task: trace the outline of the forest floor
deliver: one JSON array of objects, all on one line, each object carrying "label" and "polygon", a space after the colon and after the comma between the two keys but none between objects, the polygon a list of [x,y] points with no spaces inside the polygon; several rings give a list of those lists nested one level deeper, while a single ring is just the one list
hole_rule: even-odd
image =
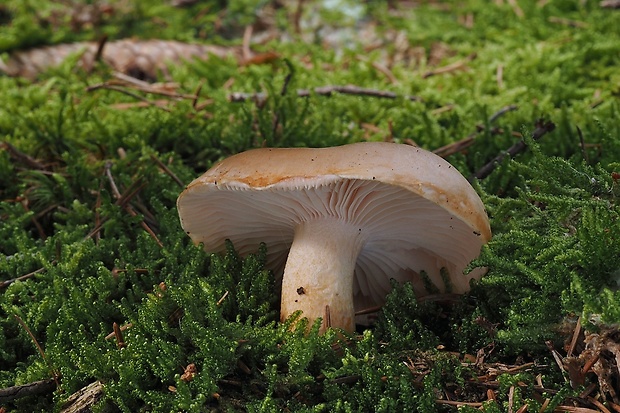
[{"label": "forest floor", "polygon": [[[76,411],[421,412],[620,412],[620,121],[620,5],[614,0],[502,0],[357,2],[342,0],[282,2],[278,1],[107,0],[80,1],[8,0],[0,5],[0,374],[0,412]],[[277,280],[265,265],[269,246],[256,245],[255,253],[239,257],[231,244],[223,255],[194,246],[181,227],[175,201],[185,186],[215,163],[234,154],[256,147],[328,147],[363,141],[381,141],[420,146],[446,159],[469,180],[487,209],[493,237],[470,267],[487,267],[487,273],[460,298],[432,285],[432,300],[417,300],[411,284],[397,286],[374,313],[375,323],[350,334],[332,329],[319,335],[319,323],[308,327],[294,315],[280,322]]]}]

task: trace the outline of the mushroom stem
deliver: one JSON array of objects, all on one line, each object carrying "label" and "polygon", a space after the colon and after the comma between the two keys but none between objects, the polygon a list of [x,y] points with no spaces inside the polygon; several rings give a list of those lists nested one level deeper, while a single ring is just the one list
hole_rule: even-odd
[{"label": "mushroom stem", "polygon": [[324,320],[320,331],[326,330],[325,317],[326,307],[329,306],[330,326],[353,332],[355,328],[355,318],[353,300],[353,287],[354,271],[357,258],[364,245],[366,236],[362,228],[336,218],[321,218],[300,223],[296,226],[294,237],[285,267],[282,284],[281,320],[285,320],[289,315],[298,310],[303,310],[303,317],[307,317],[312,324],[319,316]]}]

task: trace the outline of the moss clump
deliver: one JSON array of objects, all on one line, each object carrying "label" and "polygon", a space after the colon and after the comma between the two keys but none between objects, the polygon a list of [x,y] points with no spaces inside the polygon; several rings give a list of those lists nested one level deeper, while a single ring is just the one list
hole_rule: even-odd
[{"label": "moss clump", "polygon": [[[506,411],[510,389],[514,411],[527,403],[531,411],[542,408],[535,378],[539,373],[549,394],[548,412],[572,393],[544,342],[562,343],[561,321],[580,315],[615,324],[620,321],[619,263],[620,130],[617,99],[620,34],[617,16],[594,1],[494,3],[479,1],[429,3],[409,10],[406,4],[372,2],[355,8],[364,18],[308,4],[298,12],[277,2],[245,1],[224,7],[218,2],[199,2],[184,9],[154,1],[71,2],[71,6],[43,0],[9,1],[0,6],[0,52],[5,54],[31,46],[97,38],[150,37],[241,45],[241,22],[288,32],[287,40],[253,44],[254,52],[276,52],[281,58],[242,66],[232,58],[178,63],[159,79],[181,94],[199,93],[198,99],[169,99],[164,106],[141,107],[135,97],[102,88],[89,91],[88,87],[113,80],[113,73],[101,64],[86,72],[69,63],[42,73],[34,82],[0,76],[0,280],[0,388],[57,376],[60,386],[53,395],[9,401],[1,406],[14,411],[57,411],[69,394],[98,379],[104,383],[105,397],[97,409],[172,411],[439,411],[453,408],[436,400],[484,401],[484,412]],[[395,286],[374,327],[349,337],[332,330],[321,336],[297,314],[280,324],[275,281],[264,265],[264,248],[257,244],[255,256],[239,258],[230,245],[224,256],[211,256],[191,244],[179,225],[175,203],[182,186],[221,158],[257,146],[330,146],[365,140],[411,141],[432,150],[470,136],[469,146],[448,158],[467,177],[524,136],[528,150],[497,165],[492,174],[474,184],[489,211],[494,237],[473,265],[488,267],[488,273],[458,302],[416,302],[409,285]],[[311,93],[300,98],[298,92],[332,84],[357,86],[396,93],[396,98]],[[540,116],[555,123],[556,129],[536,143],[528,136]],[[231,92],[266,93],[265,100],[233,101]],[[98,19],[71,25],[79,10],[91,10]],[[491,378],[489,371],[508,364],[518,368]],[[115,324],[127,327],[118,338],[107,338]],[[368,39],[360,35],[369,20],[375,29]],[[498,401],[485,401],[488,388],[494,391]],[[39,343],[46,357],[40,356],[32,337]],[[325,19],[315,25],[316,9]],[[152,94],[140,96],[154,103]]]},{"label": "moss clump", "polygon": [[[620,257],[617,253],[620,212],[617,195],[614,189],[617,183],[612,176],[611,168],[605,168],[600,164],[592,166],[577,157],[570,159],[545,156],[534,142],[529,142],[534,156],[526,163],[510,162],[509,168],[515,170],[517,178],[513,196],[487,196],[485,203],[492,217],[504,217],[496,222],[496,234],[475,264],[490,267],[489,274],[481,280],[474,294],[482,293],[481,299],[492,303],[494,316],[490,319],[503,322],[497,337],[504,340],[512,351],[523,351],[533,346],[543,347],[545,340],[553,339],[556,333],[548,326],[558,322],[569,313],[599,314],[606,321],[617,322],[618,305],[607,300],[617,292]],[[615,148],[605,145],[605,151],[614,152]]]}]

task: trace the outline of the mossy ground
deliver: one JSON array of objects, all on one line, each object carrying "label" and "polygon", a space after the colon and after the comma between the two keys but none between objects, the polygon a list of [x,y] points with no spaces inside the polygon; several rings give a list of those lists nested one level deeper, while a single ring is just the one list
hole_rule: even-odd
[{"label": "mossy ground", "polygon": [[[495,401],[484,402],[483,411],[551,411],[570,394],[577,395],[553,360],[545,342],[552,342],[562,352],[565,324],[579,315],[590,329],[620,322],[620,174],[620,11],[601,8],[598,1],[432,1],[421,4],[369,2],[349,8],[283,7],[271,2],[246,0],[222,7],[220,2],[204,1],[182,9],[161,1],[61,2],[9,0],[0,6],[0,51],[6,53],[33,46],[99,38],[161,38],[240,46],[244,28],[267,16],[273,28],[290,33],[288,42],[268,41],[253,45],[255,52],[276,52],[281,58],[243,66],[231,58],[191,62],[169,67],[176,91],[191,94],[199,90],[199,101],[170,99],[166,108],[117,106],[137,99],[109,90],[87,91],[87,87],[112,79],[111,69],[99,64],[88,73],[69,63],[42,73],[35,82],[0,76],[0,280],[10,280],[37,271],[28,279],[2,284],[0,303],[0,388],[56,377],[59,386],[54,394],[5,402],[5,411],[58,411],[69,394],[98,379],[106,386],[101,411],[435,411],[455,409],[436,400],[486,401],[485,382],[471,380],[487,366],[516,365],[518,374],[499,375]],[[431,151],[472,135],[472,145],[447,157],[467,177],[523,137],[529,149],[511,159],[505,158],[486,179],[474,181],[490,215],[494,237],[475,264],[488,266],[488,274],[458,303],[416,303],[408,285],[394,289],[374,328],[347,338],[332,331],[322,336],[277,321],[277,300],[270,295],[274,280],[262,264],[261,246],[256,246],[257,255],[241,261],[232,248],[224,257],[211,256],[193,245],[179,226],[175,205],[181,186],[223,157],[256,146],[329,146],[364,140],[413,141]],[[295,90],[347,84],[397,93],[396,99],[337,94],[299,98]],[[267,92],[266,102],[230,102],[231,92]],[[539,118],[555,123],[556,129],[536,142],[529,138]],[[355,32],[368,22],[376,22],[372,48]],[[123,345],[108,337],[115,324],[132,326],[122,332]],[[461,362],[478,353],[485,364],[464,366]],[[510,105],[516,106],[492,122],[491,115]],[[80,21],[78,10],[90,10],[92,18]],[[184,374],[191,363],[197,368],[191,380]],[[547,391],[536,393],[537,376]],[[119,202],[111,182],[124,194]],[[300,33],[294,30],[296,20],[303,22]],[[358,18],[341,10],[358,11]]]}]

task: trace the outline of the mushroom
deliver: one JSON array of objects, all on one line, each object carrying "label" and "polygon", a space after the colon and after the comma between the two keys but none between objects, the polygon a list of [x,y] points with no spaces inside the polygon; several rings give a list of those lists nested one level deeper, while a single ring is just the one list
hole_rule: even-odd
[{"label": "mushroom", "polygon": [[[355,331],[355,310],[383,304],[391,285],[391,277],[402,283],[410,280],[418,297],[427,295],[428,280],[441,289],[460,294],[469,290],[469,281],[482,275],[485,270],[478,268],[466,275],[462,272],[491,236],[490,226],[481,200],[465,178],[451,165],[439,156],[417,147],[385,142],[364,142],[329,148],[266,148],[250,150],[225,159],[189,184],[179,197],[177,203],[182,227],[196,244],[202,243],[208,252],[224,251],[226,239],[230,239],[240,255],[248,255],[263,241],[267,246],[267,265],[281,281],[281,321],[299,309],[310,322],[323,317],[322,330],[330,326]],[[450,286],[445,286],[441,271],[448,270]]]}]

